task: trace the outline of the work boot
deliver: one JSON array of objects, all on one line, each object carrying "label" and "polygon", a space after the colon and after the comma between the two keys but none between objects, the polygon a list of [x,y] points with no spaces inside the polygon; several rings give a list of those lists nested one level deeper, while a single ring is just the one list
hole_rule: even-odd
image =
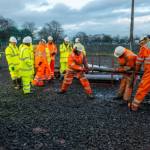
[{"label": "work boot", "polygon": [[57,77],[53,76],[52,75],[51,80],[55,80],[56,78]]},{"label": "work boot", "polygon": [[132,111],[136,111],[140,108],[138,107],[133,105],[132,103],[128,103],[128,108]]},{"label": "work boot", "polygon": [[13,80],[13,82],[15,91],[16,90],[20,89],[20,88],[18,84],[17,79]]},{"label": "work boot", "polygon": [[19,79],[18,77],[17,82],[19,86],[20,89],[22,86],[22,81],[20,77]]},{"label": "work boot", "polygon": [[19,86],[15,86],[14,88],[15,90],[19,90],[21,88]]},{"label": "work boot", "polygon": [[47,80],[48,85],[50,83],[52,83],[52,79],[51,79]]},{"label": "work boot", "polygon": [[28,93],[24,93],[24,95],[29,95],[34,93],[31,91]]},{"label": "work boot", "polygon": [[117,96],[112,99],[114,100],[122,100],[123,97],[121,96]]},{"label": "work boot", "polygon": [[88,99],[92,99],[90,100],[95,99],[95,96],[93,94],[89,94],[87,95]]},{"label": "work boot", "polygon": [[58,89],[57,94],[63,94],[67,91],[60,90],[59,91]]}]

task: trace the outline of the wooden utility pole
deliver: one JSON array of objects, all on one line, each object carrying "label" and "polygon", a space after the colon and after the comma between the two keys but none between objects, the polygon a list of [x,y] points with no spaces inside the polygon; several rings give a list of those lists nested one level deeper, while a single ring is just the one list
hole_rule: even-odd
[{"label": "wooden utility pole", "polygon": [[130,0],[132,1],[131,6],[131,17],[130,30],[130,49],[133,50],[134,48],[134,38],[133,34],[134,30],[134,5],[135,1],[134,0]]}]

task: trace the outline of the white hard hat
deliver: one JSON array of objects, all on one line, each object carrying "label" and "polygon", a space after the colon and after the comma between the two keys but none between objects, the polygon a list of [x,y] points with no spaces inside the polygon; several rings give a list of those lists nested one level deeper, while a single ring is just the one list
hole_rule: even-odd
[{"label": "white hard hat", "polygon": [[76,38],[75,41],[76,43],[80,42],[80,38]]},{"label": "white hard hat", "polygon": [[51,41],[53,41],[53,37],[52,36],[48,36],[48,40]]},{"label": "white hard hat", "polygon": [[32,43],[32,38],[29,36],[27,36],[23,38],[23,43]]},{"label": "white hard hat", "polygon": [[17,43],[17,39],[13,36],[11,36],[9,40],[9,42]]},{"label": "white hard hat", "polygon": [[116,47],[114,52],[114,56],[118,58],[119,57],[124,54],[125,50],[125,48],[121,46],[117,46],[119,47]]},{"label": "white hard hat", "polygon": [[147,38],[149,37],[146,36],[142,36],[139,41],[140,42],[146,39]]},{"label": "white hard hat", "polygon": [[70,41],[68,37],[65,37],[64,40],[65,42],[69,42]]},{"label": "white hard hat", "polygon": [[45,39],[41,39],[42,42],[46,43],[46,40]]}]

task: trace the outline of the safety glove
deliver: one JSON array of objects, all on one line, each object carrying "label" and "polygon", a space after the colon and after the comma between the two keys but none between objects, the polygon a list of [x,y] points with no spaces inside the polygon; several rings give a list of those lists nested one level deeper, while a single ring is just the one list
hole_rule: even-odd
[{"label": "safety glove", "polygon": [[43,62],[39,62],[38,66],[39,64],[39,67],[42,63]]},{"label": "safety glove", "polygon": [[121,68],[117,68],[113,69],[116,70],[114,72],[124,73],[125,71],[123,67],[119,67]]},{"label": "safety glove", "polygon": [[85,69],[85,73],[88,74],[89,70],[89,68],[87,66]]},{"label": "safety glove", "polygon": [[82,71],[86,73],[88,73],[88,69],[87,68],[83,68]]},{"label": "safety glove", "polygon": [[53,52],[52,55],[53,56],[57,53]]},{"label": "safety glove", "polygon": [[14,71],[15,69],[15,67],[11,67],[11,70]]}]

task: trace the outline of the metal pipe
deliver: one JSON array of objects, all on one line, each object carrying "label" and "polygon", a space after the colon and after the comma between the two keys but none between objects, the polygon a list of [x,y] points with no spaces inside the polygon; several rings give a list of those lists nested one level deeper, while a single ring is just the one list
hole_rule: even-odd
[{"label": "metal pipe", "polygon": [[86,74],[85,76],[90,80],[108,80],[106,81],[111,80],[116,80],[117,81],[122,78],[122,75],[113,75],[113,76],[110,74],[106,74],[102,75],[98,74]]}]

